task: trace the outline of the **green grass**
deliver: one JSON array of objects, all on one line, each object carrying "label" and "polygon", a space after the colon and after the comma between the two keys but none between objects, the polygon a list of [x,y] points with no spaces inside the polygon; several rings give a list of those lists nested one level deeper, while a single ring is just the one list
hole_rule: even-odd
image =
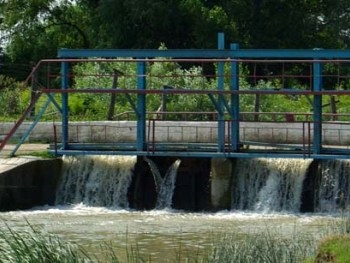
[{"label": "green grass", "polygon": [[318,249],[316,257],[314,262],[321,262],[319,263],[325,262],[350,263],[350,235],[341,236],[337,235],[333,235],[335,236],[330,236],[323,240],[320,245]]},{"label": "green grass", "polygon": [[30,262],[63,262],[67,263],[80,262],[93,262],[93,259],[81,248],[71,243],[65,242],[58,237],[35,228],[28,224],[29,228],[23,231],[13,231],[8,225],[0,231],[0,262],[7,262],[15,263],[24,262],[22,263]]},{"label": "green grass", "polygon": [[291,239],[283,237],[277,233],[273,233],[272,230],[268,230],[262,233],[249,234],[248,236],[240,237],[235,234],[229,234],[216,246],[208,262],[224,262],[247,263],[281,263],[285,262],[294,263],[298,263],[313,254],[315,250],[315,243],[312,237],[300,234],[294,235]]},{"label": "green grass", "polygon": [[26,156],[28,155],[37,157],[46,158],[56,158],[55,155],[50,152],[46,150],[42,151],[33,151],[26,153],[17,154],[14,156]]}]

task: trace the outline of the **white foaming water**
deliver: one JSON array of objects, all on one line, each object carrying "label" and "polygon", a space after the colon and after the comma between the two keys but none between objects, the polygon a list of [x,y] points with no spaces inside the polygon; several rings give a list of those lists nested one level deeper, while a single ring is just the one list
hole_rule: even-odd
[{"label": "white foaming water", "polygon": [[235,210],[271,211],[281,211],[298,212],[300,207],[303,183],[307,169],[310,164],[311,160],[291,159],[239,159],[236,164],[233,181],[232,204],[231,208]]},{"label": "white foaming water", "polygon": [[[292,159],[279,159],[238,159],[235,165],[232,183],[232,199],[231,210],[263,212],[280,212],[295,213],[299,212],[304,179],[309,166],[312,160]],[[57,205],[77,204],[81,203],[89,206],[104,207],[128,208],[128,189],[131,183],[134,168],[136,161],[136,156],[81,156],[77,157],[64,157],[63,175],[57,191],[56,200]],[[321,175],[315,184],[315,212],[336,212],[334,199],[339,190],[344,190],[348,201],[350,197],[350,162],[346,160],[320,161]],[[169,168],[163,179],[156,165],[150,160],[146,158],[155,179],[158,196],[155,209],[171,208],[174,189],[180,160],[175,161]]]},{"label": "white foaming water", "polygon": [[129,206],[127,196],[127,192],[131,182],[133,174],[133,170],[136,162],[136,156],[77,156],[79,157],[72,156],[68,157],[66,155],[63,159],[63,171],[62,178],[57,191],[56,200],[57,205],[82,203],[94,206],[121,207],[126,208]]}]

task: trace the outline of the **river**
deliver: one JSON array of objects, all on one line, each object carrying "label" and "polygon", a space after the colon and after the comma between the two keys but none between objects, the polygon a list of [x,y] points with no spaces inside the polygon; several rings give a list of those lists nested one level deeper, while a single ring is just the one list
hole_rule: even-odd
[{"label": "river", "polygon": [[140,256],[153,262],[166,262],[164,258],[172,262],[180,255],[184,259],[177,262],[187,262],[185,258],[195,260],[211,251],[213,243],[217,242],[220,238],[231,233],[245,235],[263,232],[274,232],[283,237],[292,239],[300,234],[312,236],[316,246],[318,239],[332,230],[332,226],[336,220],[342,218],[343,214],[310,214],[262,213],[235,211],[222,211],[214,213],[193,213],[173,210],[133,211],[125,209],[114,209],[103,207],[89,207],[82,204],[70,206],[39,207],[25,211],[1,212],[2,224],[6,223],[13,229],[17,231],[28,229],[28,222],[33,227],[40,227],[43,231],[55,234],[64,239],[79,244],[91,253],[99,254],[101,245],[110,244],[122,259],[126,259],[126,252],[135,249]]},{"label": "river", "polygon": [[[210,254],[223,238],[230,235],[239,240],[243,240],[249,236],[264,233],[276,235],[281,239],[293,242],[300,236],[308,238],[310,245],[310,255],[314,255],[319,240],[327,234],[338,231],[337,221],[350,216],[348,211],[342,213],[334,208],[334,198],[337,189],[345,189],[349,194],[350,184],[347,179],[350,171],[348,161],[325,162],[322,167],[319,199],[321,204],[316,213],[304,213],[298,212],[303,181],[310,162],[306,160],[284,160],[280,159],[242,160],[236,166],[238,177],[233,188],[234,201],[230,210],[194,212],[172,209],[171,202],[156,202],[161,205],[156,210],[138,211],[129,208],[127,190],[130,184],[136,157],[99,156],[97,157],[64,157],[64,170],[60,185],[57,190],[55,206],[36,207],[30,210],[6,212],[0,213],[3,226],[6,224],[15,231],[23,231],[33,227],[39,227],[44,231],[54,234],[65,240],[78,244],[89,252],[103,258],[100,245],[110,244],[124,263],[131,250],[147,262],[193,262]],[[148,160],[154,174],[159,196],[163,198],[162,187],[167,188],[164,195],[172,196],[177,169],[180,164],[177,160],[163,179],[159,177],[157,167]]]}]

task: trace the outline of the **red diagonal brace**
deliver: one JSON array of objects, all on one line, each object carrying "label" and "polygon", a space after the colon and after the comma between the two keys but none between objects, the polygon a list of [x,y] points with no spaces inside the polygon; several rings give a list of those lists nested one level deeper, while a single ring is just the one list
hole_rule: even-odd
[{"label": "red diagonal brace", "polygon": [[42,93],[41,92],[37,92],[35,96],[26,110],[22,115],[21,117],[15,124],[10,131],[3,140],[0,145],[0,151],[3,149],[6,144],[16,131],[25,119],[36,103],[40,97]]}]

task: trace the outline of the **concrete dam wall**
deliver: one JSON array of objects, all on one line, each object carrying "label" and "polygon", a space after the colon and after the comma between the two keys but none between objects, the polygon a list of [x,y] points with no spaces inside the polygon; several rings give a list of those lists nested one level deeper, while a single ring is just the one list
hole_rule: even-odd
[{"label": "concrete dam wall", "polygon": [[45,159],[34,157],[21,157],[19,158],[10,158],[0,159],[0,211],[6,211],[24,209],[28,209],[35,206],[48,205],[53,205],[55,200],[55,195],[57,184],[61,171],[62,159]]},{"label": "concrete dam wall", "polygon": [[[246,210],[251,211],[258,211],[319,212],[332,211],[337,192],[341,189],[346,192],[346,200],[350,200],[349,165],[349,160],[328,160],[277,159],[224,159],[202,158],[181,158],[181,163],[177,170],[174,187],[171,191],[171,208],[188,211]],[[142,157],[120,156],[74,156],[67,158],[45,159],[33,157],[25,157],[0,159],[0,211],[7,211],[30,208],[43,205],[67,204],[82,203],[93,206],[121,207],[142,210],[155,209],[159,194],[155,177],[155,169],[165,182],[169,169],[177,159],[173,157],[152,157],[152,161],[157,168],[153,169]],[[62,189],[62,182],[66,183]]]}]

